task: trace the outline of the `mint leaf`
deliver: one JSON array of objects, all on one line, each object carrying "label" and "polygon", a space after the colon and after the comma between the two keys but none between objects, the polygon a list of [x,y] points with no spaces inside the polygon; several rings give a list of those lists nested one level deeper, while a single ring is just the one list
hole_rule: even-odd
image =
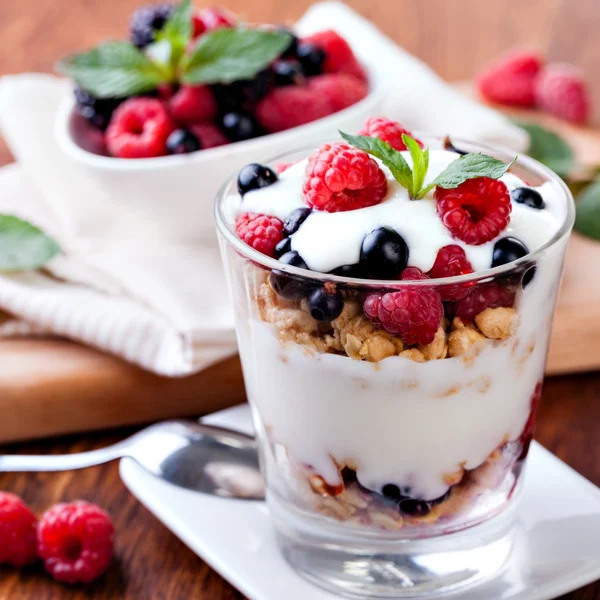
[{"label": "mint leaf", "polygon": [[258,72],[272,62],[288,46],[290,39],[290,34],[280,31],[273,31],[239,28],[222,28],[208,33],[201,36],[191,55],[183,58],[182,82],[189,84],[201,84],[230,83],[237,80],[253,78]]},{"label": "mint leaf", "polygon": [[410,153],[413,162],[412,171],[412,186],[409,192],[412,198],[417,198],[422,189],[428,168],[429,158],[429,153],[428,149],[424,151],[420,148],[419,144],[411,137],[405,134],[402,134],[402,139],[407,148]]},{"label": "mint leaf", "polygon": [[595,239],[600,240],[600,180],[597,180],[585,189],[578,198],[575,225],[575,229],[584,235]]},{"label": "mint leaf", "polygon": [[157,42],[165,41],[169,43],[171,48],[170,61],[172,67],[175,69],[184,53],[192,35],[192,11],[191,0],[183,0],[173,11],[161,30],[156,32],[155,37]]},{"label": "mint leaf", "polygon": [[405,188],[411,192],[413,185],[413,175],[410,167],[400,152],[391,147],[388,143],[383,141],[378,138],[360,135],[354,136],[340,131],[341,136],[349,143],[353,146],[362,150],[381,160],[390,170],[395,179]]},{"label": "mint leaf", "polygon": [[88,51],[68,57],[60,62],[56,67],[59,72],[73,78],[81,87],[99,98],[114,97],[122,97],[147,92],[156,88],[158,84],[169,79],[169,72],[165,67],[151,61],[139,50],[132,44],[128,42],[110,42]]},{"label": "mint leaf", "polygon": [[529,134],[530,140],[530,145],[528,150],[528,154],[535,159],[544,164],[554,171],[562,178],[567,177],[575,165],[575,160],[573,151],[569,145],[557,134],[536,124],[517,121],[514,122]]},{"label": "mint leaf", "polygon": [[30,223],[15,216],[0,214],[0,271],[5,272],[17,271],[40,268],[61,251],[59,245],[51,238],[45,234],[41,230]]},{"label": "mint leaf", "polygon": [[459,158],[451,163],[443,172],[439,174],[431,184],[427,187],[427,191],[433,187],[438,186],[447,189],[455,188],[467,180],[482,177],[486,177],[494,179],[498,179],[505,174],[510,167],[515,162],[516,157],[511,163],[507,164],[490,156],[479,153],[470,153]]}]

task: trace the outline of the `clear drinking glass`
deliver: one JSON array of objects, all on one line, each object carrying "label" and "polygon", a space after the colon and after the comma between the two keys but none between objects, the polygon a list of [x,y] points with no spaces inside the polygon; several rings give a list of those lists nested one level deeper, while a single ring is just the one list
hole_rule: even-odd
[{"label": "clear drinking glass", "polygon": [[[300,574],[335,593],[355,597],[441,597],[489,578],[501,568],[511,550],[521,476],[532,436],[543,376],[555,302],[568,238],[574,220],[574,204],[568,189],[555,174],[529,157],[520,157],[511,170],[531,185],[542,185],[560,207],[560,230],[538,250],[514,262],[470,275],[425,281],[373,281],[322,274],[283,264],[251,249],[234,235],[229,205],[236,191],[234,177],[223,186],[216,201],[216,216],[222,253],[235,309],[240,354],[267,484],[267,502],[283,555]],[[408,347],[372,324],[362,312],[365,297],[407,287],[436,290],[446,302],[446,317],[432,345]],[[344,303],[342,315],[330,323],[317,323],[306,310],[306,295],[323,284],[337,291]],[[509,152],[460,141],[462,150],[484,152],[507,162],[513,157]],[[306,157],[313,147],[273,158],[265,163],[290,162]],[[478,312],[477,296],[496,297],[495,308]],[[431,148],[442,148],[442,139],[419,136]]]}]

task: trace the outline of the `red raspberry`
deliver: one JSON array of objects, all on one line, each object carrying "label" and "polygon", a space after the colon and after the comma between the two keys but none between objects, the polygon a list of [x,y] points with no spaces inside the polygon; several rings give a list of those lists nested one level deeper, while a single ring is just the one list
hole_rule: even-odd
[{"label": "red raspberry", "polygon": [[524,429],[520,436],[520,440],[522,445],[522,450],[518,460],[524,460],[528,454],[529,448],[535,432],[535,427],[537,412],[541,399],[543,382],[539,381],[536,385],[530,401],[530,413]]},{"label": "red raspberry", "polygon": [[387,178],[377,163],[365,152],[342,143],[326,144],[309,157],[306,169],[306,179],[303,186],[303,194],[310,207],[331,212],[337,212],[362,208],[378,204],[387,194]]},{"label": "red raspberry", "polygon": [[279,219],[275,217],[253,213],[247,213],[238,217],[235,226],[235,233],[241,240],[256,250],[270,257],[274,257],[275,253],[275,247],[282,238],[283,222]]},{"label": "red raspberry", "polygon": [[436,188],[434,196],[437,202],[437,211],[443,223],[452,235],[471,245],[479,245],[487,242],[498,236],[509,224],[512,207],[510,194],[507,187],[502,181],[484,177],[466,180],[456,188],[452,189]]},{"label": "red raspberry", "polygon": [[381,325],[379,318],[379,309],[381,301],[382,294],[374,292],[367,295],[363,303],[363,311],[369,320],[373,323],[377,325]]},{"label": "red raspberry", "polygon": [[492,281],[474,286],[468,295],[457,302],[455,306],[455,315],[459,317],[466,322],[472,321],[475,316],[487,308],[508,307],[512,307],[515,300],[515,293],[514,289],[502,286],[497,281]]},{"label": "red raspberry", "polygon": [[264,98],[260,101],[256,107],[255,113],[258,120],[265,130],[272,133],[281,131],[311,122],[331,114],[333,110],[328,99],[306,85],[302,86],[297,85],[275,88]]},{"label": "red raspberry", "polygon": [[539,55],[531,51],[519,50],[508,54],[492,65],[478,77],[477,84],[479,92],[487,101],[516,106],[531,107],[535,105],[535,81],[543,62]]},{"label": "red raspberry", "polygon": [[107,570],[112,558],[114,529],[109,515],[98,507],[85,501],[77,501],[69,504],[57,504],[45,513],[41,518],[38,529],[38,549],[46,570],[58,581],[69,583],[88,583],[102,574]]},{"label": "red raspberry", "polygon": [[228,144],[229,141],[217,126],[210,123],[200,123],[195,125],[190,125],[190,131],[197,137],[200,142],[202,149],[208,149]]},{"label": "red raspberry", "polygon": [[277,174],[281,174],[295,164],[297,163],[293,162],[280,162],[275,165],[275,170]]},{"label": "red raspberry", "polygon": [[310,89],[326,98],[330,102],[331,112],[336,112],[344,109],[358,102],[367,96],[368,92],[368,87],[364,82],[352,75],[341,73],[317,75],[309,79],[307,84]]},{"label": "red raspberry", "polygon": [[188,126],[212,120],[216,117],[217,111],[217,103],[210,88],[202,85],[196,86],[189,86],[183,85],[168,102],[168,108],[173,119],[184,126]]},{"label": "red raspberry", "polygon": [[205,32],[221,28],[234,27],[238,21],[233,13],[222,7],[216,6],[205,8],[200,10],[192,16],[193,28],[193,39]]},{"label": "red raspberry", "polygon": [[[473,272],[473,268],[466,256],[464,249],[457,245],[449,245],[440,249],[437,254],[434,264],[428,274],[431,278],[435,279],[458,276],[468,274]],[[437,288],[443,301],[455,301],[465,297],[468,293],[472,283],[465,284],[461,284],[445,286]]]},{"label": "red raspberry", "polygon": [[[367,119],[363,128],[360,132],[360,135],[378,138],[386,142],[395,149],[399,151],[408,150],[402,139],[403,134],[413,137],[412,133],[406,129],[399,123],[383,117],[371,117]],[[423,147],[421,140],[416,140],[421,147]]]},{"label": "red raspberry", "polygon": [[[383,327],[390,333],[401,336],[406,344],[430,344],[433,340],[444,314],[444,310],[439,294],[435,290],[428,288],[406,288],[398,291],[384,294],[381,298],[378,310],[378,317]],[[404,270],[401,277],[404,280],[413,279],[428,279],[420,270],[413,267]]]},{"label": "red raspberry", "polygon": [[175,127],[161,101],[153,98],[135,97],[124,101],[114,112],[106,132],[106,144],[111,155],[120,158],[143,158],[167,155],[166,140]]},{"label": "red raspberry", "polygon": [[37,518],[33,513],[18,496],[7,492],[0,492],[0,565],[8,564],[19,568],[36,561],[38,557],[37,550],[36,534]]},{"label": "red raspberry", "polygon": [[583,124],[589,119],[591,108],[591,102],[587,84],[581,71],[575,67],[567,64],[551,64],[542,70],[536,81],[536,87],[535,91],[537,104],[543,110],[558,117],[574,123]]},{"label": "red raspberry", "polygon": [[358,61],[347,41],[336,32],[332,30],[325,30],[314,34],[302,40],[315,44],[326,53],[326,58],[323,67],[325,73],[345,73],[352,75],[365,82],[367,81],[367,76],[363,68]]},{"label": "red raspberry", "polygon": [[428,275],[427,275],[420,269],[416,267],[406,267],[402,272],[400,278],[402,280],[423,280],[430,279]]}]

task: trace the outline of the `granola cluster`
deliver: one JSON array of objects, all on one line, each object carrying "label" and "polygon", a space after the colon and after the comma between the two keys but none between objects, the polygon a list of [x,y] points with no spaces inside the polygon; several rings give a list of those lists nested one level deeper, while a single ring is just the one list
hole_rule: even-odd
[{"label": "granola cluster", "polygon": [[392,356],[401,356],[417,362],[472,355],[487,341],[494,340],[499,341],[508,339],[516,330],[519,318],[515,309],[503,307],[485,309],[475,316],[472,322],[466,323],[456,316],[452,321],[442,319],[433,341],[426,345],[406,345],[400,337],[394,336],[372,322],[364,314],[362,305],[354,292],[344,292],[344,305],[341,314],[330,322],[318,322],[310,315],[306,300],[287,300],[278,295],[267,280],[260,287],[257,300],[260,316],[265,321],[276,325],[282,342],[294,342],[318,353],[332,353],[375,363]]}]

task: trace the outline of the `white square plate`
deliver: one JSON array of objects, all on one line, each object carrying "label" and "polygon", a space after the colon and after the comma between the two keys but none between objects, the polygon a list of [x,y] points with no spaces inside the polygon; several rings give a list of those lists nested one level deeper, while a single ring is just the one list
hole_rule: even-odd
[{"label": "white square plate", "polygon": [[[531,450],[519,512],[521,531],[509,562],[494,579],[455,598],[468,600],[550,600],[600,578],[600,490],[538,444],[533,443]],[[216,498],[177,488],[150,475],[130,459],[124,459],[120,466],[121,477],[132,493],[179,538],[251,600],[334,600],[336,596],[312,586],[293,571],[278,552],[265,503]],[[211,415],[202,420],[209,423],[252,433],[250,410],[244,405]]]}]

